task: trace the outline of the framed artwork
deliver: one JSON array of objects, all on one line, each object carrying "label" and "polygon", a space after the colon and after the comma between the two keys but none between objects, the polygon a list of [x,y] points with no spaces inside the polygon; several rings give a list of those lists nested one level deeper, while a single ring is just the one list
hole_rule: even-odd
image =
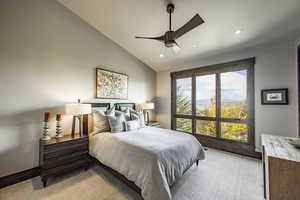
[{"label": "framed artwork", "polygon": [[128,76],[125,74],[123,74],[99,68],[97,68],[96,71],[96,98],[107,99],[127,99],[128,97]]},{"label": "framed artwork", "polygon": [[261,90],[261,104],[264,105],[286,105],[289,103],[288,100],[288,88],[281,88],[279,89],[267,89]]}]

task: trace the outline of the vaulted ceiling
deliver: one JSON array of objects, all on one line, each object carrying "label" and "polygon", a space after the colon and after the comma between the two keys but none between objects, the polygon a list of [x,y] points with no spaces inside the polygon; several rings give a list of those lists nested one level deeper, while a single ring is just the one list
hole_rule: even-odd
[{"label": "vaulted ceiling", "polygon": [[[175,0],[171,1],[175,4],[175,11],[172,18],[172,26],[175,30],[184,24],[197,13],[205,20],[204,24],[198,27],[177,40],[182,50],[177,54],[173,54],[168,52],[162,43],[152,40],[138,40],[133,37],[137,36],[159,36],[165,33],[168,28],[168,16],[166,9],[167,0],[57,0],[102,33],[155,70],[159,71],[187,65],[191,60],[218,52],[230,51],[255,44],[278,37],[295,30],[300,27],[300,0]],[[235,30],[242,30],[241,34],[235,34]],[[159,56],[164,53],[164,58]]]}]

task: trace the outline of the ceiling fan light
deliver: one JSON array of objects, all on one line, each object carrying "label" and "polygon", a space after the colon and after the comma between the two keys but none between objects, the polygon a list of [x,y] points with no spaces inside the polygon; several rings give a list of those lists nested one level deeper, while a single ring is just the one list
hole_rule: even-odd
[{"label": "ceiling fan light", "polygon": [[179,53],[179,52],[181,49],[178,45],[174,44],[172,48],[172,50],[175,54]]},{"label": "ceiling fan light", "polygon": [[241,34],[242,30],[239,29],[235,31],[236,36],[237,35]]},{"label": "ceiling fan light", "polygon": [[176,46],[175,42],[171,41],[173,42],[165,42],[165,46],[169,48],[173,47],[175,44]]}]

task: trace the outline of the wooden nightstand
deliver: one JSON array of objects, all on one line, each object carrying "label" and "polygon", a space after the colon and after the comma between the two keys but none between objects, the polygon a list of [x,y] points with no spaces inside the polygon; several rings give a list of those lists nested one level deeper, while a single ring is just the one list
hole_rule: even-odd
[{"label": "wooden nightstand", "polygon": [[47,179],[51,176],[55,176],[71,171],[71,170],[83,167],[87,170],[89,163],[89,138],[86,136],[65,136],[58,139],[53,139],[46,141],[40,140],[40,161],[41,178],[45,188],[47,184]]},{"label": "wooden nightstand", "polygon": [[148,123],[146,123],[146,126],[148,126],[160,128],[160,123],[157,121],[151,121]]}]

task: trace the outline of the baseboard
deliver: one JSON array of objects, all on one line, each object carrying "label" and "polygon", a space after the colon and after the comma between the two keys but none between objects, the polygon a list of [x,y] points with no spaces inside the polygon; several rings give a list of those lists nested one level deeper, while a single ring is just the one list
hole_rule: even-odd
[{"label": "baseboard", "polygon": [[222,139],[218,139],[213,137],[209,137],[202,135],[198,135],[197,133],[196,137],[202,145],[210,148],[214,148],[220,150],[229,152],[242,155],[251,157],[259,159],[261,159],[261,153],[255,151],[255,147],[249,144],[241,142],[230,140]]},{"label": "baseboard", "polygon": [[260,152],[255,151],[247,154],[240,153],[228,150],[229,151],[226,150],[222,150],[225,151],[236,154],[248,157],[254,158],[260,160],[262,160],[262,153]]},{"label": "baseboard", "polygon": [[5,187],[11,185],[27,180],[40,175],[40,171],[39,167],[35,167],[35,168],[30,169],[20,172],[6,176],[2,177],[0,177],[0,189]]},{"label": "baseboard", "polygon": [[225,149],[213,147],[205,146],[203,146],[209,149],[210,148],[223,151],[226,152],[232,153],[235,154],[244,156],[254,158],[260,160],[262,160],[262,153],[260,152],[256,152],[256,151],[251,153],[245,154],[233,151],[232,151]]}]

